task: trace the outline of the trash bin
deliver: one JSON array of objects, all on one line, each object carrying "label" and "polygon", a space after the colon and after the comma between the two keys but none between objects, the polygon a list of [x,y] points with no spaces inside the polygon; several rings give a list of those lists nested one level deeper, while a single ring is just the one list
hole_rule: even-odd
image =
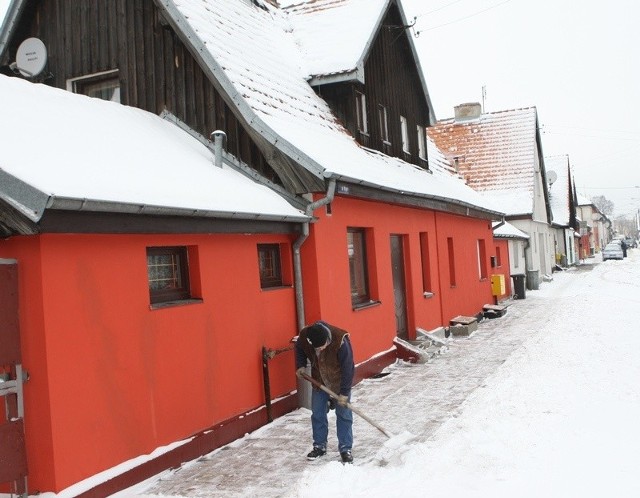
[{"label": "trash bin", "polygon": [[515,299],[526,299],[526,286],[525,284],[526,280],[525,275],[521,274],[512,275],[513,282],[514,296]]},{"label": "trash bin", "polygon": [[526,274],[527,288],[529,290],[538,290],[539,288],[539,271],[537,270],[527,270]]}]

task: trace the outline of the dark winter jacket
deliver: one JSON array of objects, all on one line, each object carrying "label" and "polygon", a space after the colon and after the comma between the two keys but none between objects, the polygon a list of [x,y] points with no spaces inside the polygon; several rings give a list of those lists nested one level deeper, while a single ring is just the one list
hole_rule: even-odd
[{"label": "dark winter jacket", "polygon": [[325,322],[316,322],[327,328],[330,334],[330,344],[316,356],[316,349],[306,340],[307,326],[301,330],[295,345],[296,368],[306,367],[308,358],[311,364],[311,373],[313,378],[323,384],[334,392],[342,395],[349,396],[354,376],[354,365],[353,354],[348,332]]}]

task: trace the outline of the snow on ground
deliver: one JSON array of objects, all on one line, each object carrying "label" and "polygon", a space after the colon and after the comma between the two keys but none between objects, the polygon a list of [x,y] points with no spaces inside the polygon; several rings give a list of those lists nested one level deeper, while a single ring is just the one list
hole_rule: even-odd
[{"label": "snow on ground", "polygon": [[[556,275],[555,281],[529,296],[538,311],[515,324],[525,333],[534,328],[540,329],[499,367],[491,378],[464,403],[461,414],[446,421],[428,442],[395,451],[394,464],[383,468],[372,467],[345,469],[335,464],[326,466],[318,472],[306,474],[298,486],[297,496],[390,496],[394,495],[442,497],[465,496],[517,497],[530,496],[551,497],[640,496],[640,448],[638,444],[640,413],[640,335],[637,328],[640,300],[640,257],[632,250],[631,257],[622,262],[600,264],[590,273],[568,272]],[[531,301],[516,304],[528,306]]]},{"label": "snow on ground", "polygon": [[302,408],[211,454],[114,496],[233,497],[416,497],[640,497],[640,479],[637,470],[640,459],[640,359],[640,334],[636,331],[640,315],[640,250],[631,250],[626,260],[601,262],[597,257],[574,269],[554,274],[554,281],[543,283],[539,291],[528,291],[525,300],[512,302],[505,317],[483,321],[471,337],[453,339],[443,353],[424,365],[398,363],[388,368],[389,375],[380,379],[367,379],[354,388],[353,404],[394,435],[389,439],[356,415],[354,465],[339,464],[334,433],[330,432],[329,455],[321,462],[308,463],[303,457],[310,448],[309,412]]}]

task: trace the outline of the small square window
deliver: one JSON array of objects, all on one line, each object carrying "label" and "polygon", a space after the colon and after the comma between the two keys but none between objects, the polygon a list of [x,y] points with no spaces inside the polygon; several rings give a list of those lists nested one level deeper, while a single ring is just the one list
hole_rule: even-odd
[{"label": "small square window", "polygon": [[283,286],[280,246],[277,244],[258,244],[258,257],[261,288],[270,288]]},{"label": "small square window", "polygon": [[68,89],[78,94],[87,95],[87,96],[120,103],[120,83],[118,71],[117,70],[82,77],[68,81]]},{"label": "small square window", "polygon": [[150,298],[152,304],[164,303],[189,299],[191,298],[189,282],[188,255],[186,247],[149,247],[147,250],[147,264]]}]

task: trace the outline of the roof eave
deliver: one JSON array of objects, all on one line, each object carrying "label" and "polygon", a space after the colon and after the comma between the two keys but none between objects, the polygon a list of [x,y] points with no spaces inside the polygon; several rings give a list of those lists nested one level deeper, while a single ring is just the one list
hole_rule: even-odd
[{"label": "roof eave", "polygon": [[328,172],[327,177],[334,179],[343,184],[337,186],[336,195],[375,199],[396,204],[457,214],[495,221],[501,221],[505,214],[456,199],[449,198],[433,195],[408,192],[388,187],[370,183],[366,181]]},{"label": "roof eave", "polygon": [[355,82],[364,83],[365,79],[364,74],[364,67],[360,63],[356,68],[336,73],[313,75],[309,78],[308,83],[313,87],[336,83]]},{"label": "roof eave", "polygon": [[14,33],[20,17],[26,3],[26,0],[12,0],[10,3],[3,22],[0,26],[0,66],[3,62],[6,55],[5,53],[9,43]]},{"label": "roof eave", "polygon": [[214,218],[228,220],[272,221],[298,223],[308,222],[311,218],[302,214],[296,216],[242,212],[233,212],[174,207],[157,205],[140,204],[123,202],[76,198],[59,196],[51,196],[47,205],[47,209],[66,211],[81,211],[160,216],[174,216],[208,218]]}]

